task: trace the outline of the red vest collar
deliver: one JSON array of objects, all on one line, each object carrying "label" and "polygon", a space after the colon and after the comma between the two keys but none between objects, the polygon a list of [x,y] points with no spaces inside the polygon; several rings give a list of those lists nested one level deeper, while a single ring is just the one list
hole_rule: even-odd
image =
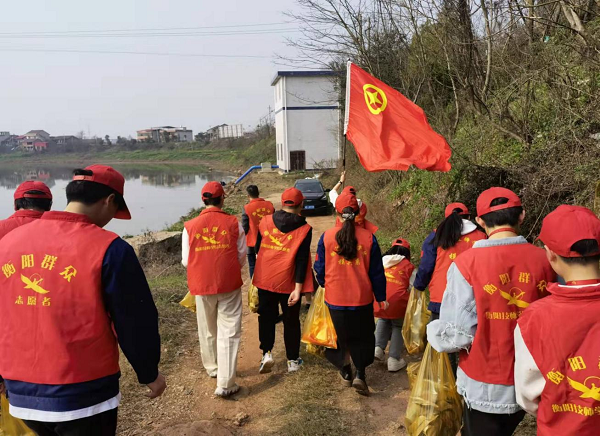
[{"label": "red vest collar", "polygon": [[15,212],[10,218],[29,217],[36,218],[40,218],[43,214],[45,212],[42,212],[34,210],[21,209],[16,211]]},{"label": "red vest collar", "polygon": [[600,282],[595,285],[578,283],[578,285],[574,286],[565,286],[558,283],[550,283],[547,287],[548,292],[552,294],[560,297],[569,298],[595,298],[593,299],[600,298]]},{"label": "red vest collar", "polygon": [[252,199],[251,198],[250,203],[261,201],[266,201],[262,198],[254,198],[256,199]]},{"label": "red vest collar", "polygon": [[511,227],[502,227],[491,232],[488,236],[488,238],[496,234],[504,232],[511,232],[518,236],[518,235],[517,231],[513,228]]},{"label": "red vest collar", "polygon": [[205,208],[200,214],[200,215],[204,215],[210,213],[220,213],[224,214],[229,215],[228,213],[216,207],[211,207],[209,208]]},{"label": "red vest collar", "polygon": [[46,220],[52,220],[74,222],[78,222],[90,224],[94,224],[87,215],[61,211],[50,211],[44,213],[41,219]]}]

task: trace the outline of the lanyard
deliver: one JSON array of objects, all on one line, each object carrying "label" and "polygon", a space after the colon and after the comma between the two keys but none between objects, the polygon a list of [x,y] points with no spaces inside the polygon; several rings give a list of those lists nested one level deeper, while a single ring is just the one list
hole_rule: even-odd
[{"label": "lanyard", "polygon": [[567,286],[578,286],[594,284],[600,284],[600,279],[590,279],[586,280],[577,280],[565,282]]},{"label": "lanyard", "polygon": [[517,235],[517,233],[515,229],[510,227],[503,227],[498,229],[497,229],[492,232],[488,235],[488,238],[498,233],[505,232],[510,232],[516,235]]}]

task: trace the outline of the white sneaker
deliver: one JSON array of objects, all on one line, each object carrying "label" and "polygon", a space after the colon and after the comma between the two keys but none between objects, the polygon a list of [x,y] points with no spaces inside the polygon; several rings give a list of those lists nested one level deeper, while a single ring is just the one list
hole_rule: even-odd
[{"label": "white sneaker", "polygon": [[215,390],[214,394],[217,396],[224,398],[228,397],[240,391],[240,387],[236,384],[230,388],[223,388],[219,387]]},{"label": "white sneaker", "polygon": [[391,357],[389,357],[387,363],[389,372],[395,372],[399,371],[407,366],[407,364],[404,359],[400,358],[399,360]]},{"label": "white sneaker", "polygon": [[217,374],[218,374],[217,370],[214,370],[210,372],[207,372],[208,376],[211,378],[217,378]]},{"label": "white sneaker", "polygon": [[274,361],[272,355],[273,354],[269,351],[263,355],[260,366],[259,373],[263,374],[271,372],[272,368],[274,365]]},{"label": "white sneaker", "polygon": [[375,347],[375,350],[374,355],[375,359],[380,360],[378,361],[383,361],[385,357],[385,354],[384,350],[380,347]]},{"label": "white sneaker", "polygon": [[287,365],[288,363],[288,373],[292,373],[297,371],[300,370],[303,364],[303,360],[300,358],[296,359],[298,360],[288,360]]}]

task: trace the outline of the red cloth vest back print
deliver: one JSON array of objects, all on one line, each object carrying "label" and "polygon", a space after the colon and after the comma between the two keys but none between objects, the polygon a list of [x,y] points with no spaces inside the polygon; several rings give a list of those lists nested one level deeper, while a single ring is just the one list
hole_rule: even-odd
[{"label": "red cloth vest back print", "polygon": [[217,208],[212,207],[203,210],[199,216],[185,223],[185,227],[188,233],[190,246],[187,270],[188,287],[192,295],[211,295],[231,292],[242,287],[243,282],[241,276],[241,268],[238,256],[237,242],[239,235],[239,225],[236,218]]},{"label": "red cloth vest back print", "polygon": [[410,295],[408,291],[410,278],[415,268],[413,264],[405,258],[399,263],[389,268],[385,268],[386,284],[386,298],[390,307],[386,310],[381,310],[378,303],[374,301],[374,315],[379,318],[388,319],[398,319],[403,318],[406,312],[408,300]]},{"label": "red cloth vest back print", "polygon": [[537,415],[538,435],[544,436],[565,435],[596,435],[600,433],[600,285],[585,286],[576,288],[566,287],[553,283],[547,288],[552,295],[535,303],[523,315],[518,322],[523,339],[533,358],[546,381],[541,397]]},{"label": "red cloth vest back print", "polygon": [[[282,233],[275,225],[271,214],[262,220],[259,227],[262,238],[256,262],[256,266],[253,278],[253,283],[257,288],[273,292],[291,294],[295,288],[295,258],[302,243],[311,229],[310,225],[306,224],[288,233]],[[314,291],[312,268],[312,262],[309,257],[306,276],[302,291],[304,293],[310,293]]]},{"label": "red cloth vest back print", "polygon": [[429,285],[430,301],[436,303],[441,303],[447,284],[447,274],[448,270],[458,255],[473,247],[473,244],[477,241],[486,239],[486,234],[478,230],[475,230],[462,236],[454,246],[448,249],[437,248],[437,254],[435,268]]},{"label": "red cloth vest back print", "polygon": [[337,254],[338,245],[335,237],[340,228],[336,227],[326,231],[324,235],[325,261],[325,299],[330,305],[348,307],[370,305],[374,299],[371,282],[368,274],[369,270],[371,250],[373,242],[373,234],[360,227],[356,227],[356,237],[358,241],[358,250],[357,259],[347,260]]},{"label": "red cloth vest back print", "polygon": [[258,231],[260,222],[265,216],[273,214],[275,210],[272,203],[261,198],[256,199],[252,199],[249,203],[244,206],[244,208],[249,220],[249,230],[246,236],[247,247],[254,247],[256,244]]},{"label": "red cloth vest back print", "polygon": [[529,244],[512,244],[506,245],[473,248],[458,256],[455,263],[467,282],[473,287],[478,321],[477,329],[470,352],[460,351],[459,366],[470,378],[484,383],[510,385],[514,385],[514,331],[519,317],[531,303],[546,295],[546,285],[555,279],[555,275],[548,262],[544,250]]},{"label": "red cloth vest back print", "polygon": [[11,231],[23,225],[34,221],[42,217],[43,212],[32,210],[21,209],[17,211],[12,215],[6,219],[0,221],[0,240],[7,234]]},{"label": "red cloth vest back print", "polygon": [[119,236],[95,226],[83,215],[61,212],[47,212],[43,218],[13,231],[0,241],[0,263],[2,270],[0,277],[0,311],[2,315],[0,335],[0,374],[7,379],[39,384],[67,384],[85,382],[115,374],[119,371],[119,355],[117,341],[103,301],[101,277],[103,260],[108,247]]}]

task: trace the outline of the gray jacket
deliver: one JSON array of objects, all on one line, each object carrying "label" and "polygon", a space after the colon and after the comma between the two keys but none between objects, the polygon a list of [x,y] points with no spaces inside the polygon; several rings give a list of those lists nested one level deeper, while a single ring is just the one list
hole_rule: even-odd
[{"label": "gray jacket", "polygon": [[[465,279],[454,263],[447,272],[447,286],[442,301],[439,320],[431,322],[427,328],[427,339],[438,352],[457,352],[464,349],[468,351],[473,342],[477,329],[477,312],[473,288]],[[521,409],[516,400],[515,389],[513,385],[499,385],[480,382],[469,377],[458,367],[456,384],[458,392],[464,397],[465,402],[468,407],[485,413],[502,414],[518,413]],[[521,236],[492,240],[481,240],[474,243],[473,249],[484,247],[519,244],[527,244],[526,240]]]}]

